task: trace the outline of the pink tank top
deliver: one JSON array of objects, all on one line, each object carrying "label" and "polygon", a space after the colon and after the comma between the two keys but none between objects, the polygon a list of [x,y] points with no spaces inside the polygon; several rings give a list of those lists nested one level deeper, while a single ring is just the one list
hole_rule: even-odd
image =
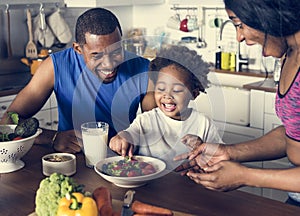
[{"label": "pink tank top", "polygon": [[300,141],[300,67],[291,85],[285,94],[280,94],[279,90],[277,90],[276,99],[276,105],[275,107],[277,116],[280,118],[286,130],[286,135],[290,138],[296,141]]}]

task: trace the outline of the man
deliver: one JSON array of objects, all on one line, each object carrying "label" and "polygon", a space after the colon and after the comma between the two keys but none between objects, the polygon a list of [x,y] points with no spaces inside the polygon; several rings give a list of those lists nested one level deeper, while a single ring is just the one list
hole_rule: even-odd
[{"label": "man", "polygon": [[[78,19],[76,24],[75,41],[73,47],[53,54],[42,63],[29,83],[17,96],[8,109],[8,111],[18,112],[21,117],[26,118],[35,115],[42,107],[54,90],[58,104],[59,118],[58,131],[53,131],[44,129],[42,134],[35,141],[36,144],[51,144],[56,151],[75,153],[81,151],[81,133],[79,132],[81,123],[91,121],[104,121],[110,124],[110,130],[109,137],[113,136],[118,131],[127,127],[135,117],[140,104],[143,111],[154,108],[154,100],[152,94],[153,83],[149,82],[147,73],[148,69],[149,61],[145,59],[123,51],[121,42],[122,32],[121,27],[117,18],[114,14],[107,10],[102,8],[93,8],[82,14]],[[7,114],[2,118],[2,122],[7,121]]]}]

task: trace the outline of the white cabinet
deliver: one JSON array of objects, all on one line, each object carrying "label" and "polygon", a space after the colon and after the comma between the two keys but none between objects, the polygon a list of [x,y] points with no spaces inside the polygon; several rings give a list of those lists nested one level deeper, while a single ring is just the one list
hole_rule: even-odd
[{"label": "white cabinet", "polygon": [[275,110],[275,101],[276,93],[266,92],[265,93],[265,97],[264,116],[264,134],[265,134],[274,128],[275,128],[282,124],[280,120],[277,116]]},{"label": "white cabinet", "polygon": [[120,6],[129,6],[138,5],[157,4],[161,4],[165,2],[165,0],[84,0],[86,1],[78,0],[65,0],[67,7],[101,7]]},{"label": "white cabinet", "polygon": [[180,5],[199,5],[204,6],[202,5],[207,6],[224,6],[224,4],[223,0],[169,0],[169,4]]},{"label": "white cabinet", "polygon": [[58,114],[57,103],[56,98],[54,93],[52,93],[52,94],[43,107],[35,116],[39,121],[40,125],[40,127],[47,129],[57,130],[58,126]]}]

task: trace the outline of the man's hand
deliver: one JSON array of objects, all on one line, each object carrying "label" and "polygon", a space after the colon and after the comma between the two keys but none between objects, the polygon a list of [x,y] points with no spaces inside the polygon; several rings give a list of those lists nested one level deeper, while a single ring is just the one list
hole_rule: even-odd
[{"label": "man's hand", "polygon": [[67,130],[69,131],[64,131],[58,132],[53,143],[53,149],[59,152],[73,153],[77,153],[81,151],[83,146],[82,144],[81,133],[77,131],[76,133],[74,130]]}]

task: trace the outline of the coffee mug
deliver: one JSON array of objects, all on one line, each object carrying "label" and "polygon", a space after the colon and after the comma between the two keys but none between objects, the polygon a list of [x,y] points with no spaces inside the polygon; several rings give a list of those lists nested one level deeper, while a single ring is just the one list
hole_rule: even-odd
[{"label": "coffee mug", "polygon": [[179,30],[181,21],[180,22],[180,18],[179,14],[176,14],[172,16],[168,19],[167,23],[167,27],[177,30]]},{"label": "coffee mug", "polygon": [[194,15],[192,15],[188,20],[187,24],[188,30],[189,31],[197,30],[199,28],[198,25],[198,21],[196,16]]},{"label": "coffee mug", "polygon": [[188,15],[185,19],[181,20],[180,25],[180,30],[184,32],[188,32],[189,31],[188,26],[188,20],[189,16]]},{"label": "coffee mug", "polygon": [[222,23],[223,23],[223,19],[221,18],[214,18],[210,20],[209,21],[209,26],[213,28],[217,28],[221,27]]}]

